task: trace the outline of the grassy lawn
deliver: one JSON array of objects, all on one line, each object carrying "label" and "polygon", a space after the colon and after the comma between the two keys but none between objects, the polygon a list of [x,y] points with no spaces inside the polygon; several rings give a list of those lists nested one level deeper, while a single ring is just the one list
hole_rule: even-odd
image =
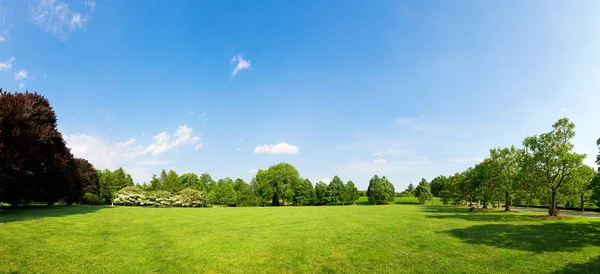
[{"label": "grassy lawn", "polygon": [[253,273],[260,272],[283,273],[333,272],[390,273],[592,273],[600,269],[600,221],[592,218],[575,218],[559,220],[542,220],[523,213],[475,212],[470,214],[467,209],[436,205],[417,206],[412,198],[401,198],[394,205],[380,206],[355,206],[244,208],[155,208],[78,206],[11,210],[0,211],[0,272],[89,273],[207,272],[218,273]]}]

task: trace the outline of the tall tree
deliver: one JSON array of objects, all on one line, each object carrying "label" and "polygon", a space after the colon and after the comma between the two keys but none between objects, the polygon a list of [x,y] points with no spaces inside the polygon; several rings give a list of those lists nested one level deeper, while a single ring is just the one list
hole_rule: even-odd
[{"label": "tall tree", "polygon": [[501,191],[505,193],[505,211],[510,211],[511,197],[515,191],[520,168],[519,164],[522,161],[518,158],[521,154],[520,151],[513,146],[506,148],[495,148],[490,150],[490,157],[492,161],[495,161],[495,168],[497,168],[497,185]]},{"label": "tall tree", "polygon": [[292,184],[292,189],[294,193],[293,202],[296,205],[304,206],[305,205],[309,205],[313,203],[315,199],[315,191],[309,179],[302,180],[298,180]]},{"label": "tall tree", "polygon": [[358,188],[357,188],[353,182],[354,181],[348,181],[346,185],[346,187],[348,195],[348,204],[353,204],[358,200],[359,194]]},{"label": "tall tree", "polygon": [[199,190],[204,193],[205,189],[201,188],[200,181],[197,175],[193,173],[185,173],[180,176],[179,177],[179,184],[182,189],[189,188],[196,189],[194,190]]},{"label": "tall tree", "polygon": [[592,194],[592,183],[596,175],[596,171],[591,167],[582,163],[582,164],[578,166],[570,177],[568,178],[570,187],[570,191],[578,198],[581,212],[585,210],[585,204]]},{"label": "tall tree", "polygon": [[[166,190],[171,192],[172,193],[176,193],[183,189],[182,185],[180,183],[179,177],[177,173],[173,170],[169,170],[165,180],[163,182],[165,189]],[[162,173],[161,176],[162,178]]]},{"label": "tall tree", "polygon": [[369,181],[369,186],[367,191],[367,195],[369,202],[376,204],[383,204],[391,202],[394,200],[395,194],[394,186],[389,182],[385,176],[381,177],[376,175]]},{"label": "tall tree", "polygon": [[330,202],[336,204],[336,205],[342,203],[342,204],[349,199],[345,199],[346,195],[346,190],[345,186],[343,182],[338,176],[334,176],[334,178],[330,181],[329,188],[330,193],[329,197],[331,198]]},{"label": "tall tree", "polygon": [[425,204],[425,201],[429,201],[432,200],[432,195],[430,187],[430,185],[425,178],[422,178],[421,180],[415,189],[414,194],[417,199],[418,199],[420,204]]},{"label": "tall tree", "polygon": [[441,175],[432,180],[430,184],[431,192],[432,195],[436,197],[440,197],[441,192],[448,180],[449,179],[445,176]]},{"label": "tall tree", "polygon": [[292,181],[293,182],[300,179],[298,172],[291,164],[282,162],[271,166],[265,171],[260,169],[257,173],[256,179],[260,188],[260,192],[263,199],[269,198],[262,195],[272,195],[272,205],[276,206],[281,205],[285,205],[286,199],[293,195],[291,188]]},{"label": "tall tree", "polygon": [[485,158],[482,162],[476,164],[469,178],[470,187],[475,195],[483,200],[483,208],[488,208],[488,203],[492,201],[495,195],[498,194],[499,167],[498,163],[490,158]]},{"label": "tall tree", "polygon": [[203,173],[199,178],[199,189],[201,190],[205,190],[206,192],[210,191],[210,187],[215,185],[216,183],[211,177],[208,173]]},{"label": "tall tree", "polygon": [[318,182],[315,186],[315,203],[318,205],[327,205],[329,202],[329,186],[326,184],[322,182]]},{"label": "tall tree", "polygon": [[557,194],[565,183],[585,157],[585,154],[578,154],[572,151],[573,147],[571,141],[575,134],[575,124],[571,122],[566,118],[562,118],[553,124],[553,130],[547,133],[526,138],[523,143],[526,150],[531,156],[536,169],[538,169],[543,175],[543,181],[541,181],[544,187],[550,191],[551,195],[549,213],[550,216],[557,216],[558,212],[556,209],[556,200]]}]

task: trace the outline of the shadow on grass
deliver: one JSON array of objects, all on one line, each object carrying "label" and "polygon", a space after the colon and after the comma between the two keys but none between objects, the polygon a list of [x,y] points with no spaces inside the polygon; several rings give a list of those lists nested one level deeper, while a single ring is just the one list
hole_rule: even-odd
[{"label": "shadow on grass", "polygon": [[475,225],[465,228],[455,229],[444,232],[462,240],[467,243],[474,245],[486,245],[500,248],[521,250],[539,253],[548,252],[567,251],[567,252],[579,250],[586,246],[600,246],[600,225],[597,223],[571,223],[548,221],[539,221],[538,224],[515,225],[511,224],[493,224]]},{"label": "shadow on grass", "polygon": [[427,216],[427,218],[440,219],[461,219],[470,221],[491,222],[500,222],[523,221],[536,221],[529,215],[518,214],[515,212],[508,212],[493,210],[480,210],[470,213],[468,207],[454,206],[422,206],[422,211],[429,213],[434,213]]},{"label": "shadow on grass", "polygon": [[581,273],[597,273],[600,269],[600,257],[597,257],[593,259],[586,263],[580,264],[575,264],[571,263],[567,265],[561,270],[554,272],[554,274],[560,274]]},{"label": "shadow on grass", "polygon": [[0,223],[16,222],[30,220],[39,218],[56,217],[78,214],[85,214],[94,212],[107,206],[88,206],[80,205],[78,206],[54,206],[50,207],[40,206],[36,206],[17,208],[0,208]]}]

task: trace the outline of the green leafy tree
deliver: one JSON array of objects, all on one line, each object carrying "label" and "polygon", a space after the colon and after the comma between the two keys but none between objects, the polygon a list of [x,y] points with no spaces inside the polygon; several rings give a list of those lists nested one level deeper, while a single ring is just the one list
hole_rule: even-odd
[{"label": "green leafy tree", "polygon": [[248,184],[244,183],[243,188],[241,185],[237,179],[235,188],[237,199],[237,206],[247,207],[254,206],[260,206],[262,201],[260,196],[254,191],[252,186]]},{"label": "green leafy tree", "polygon": [[224,205],[235,206],[237,202],[237,196],[235,190],[234,184],[232,180],[228,178],[224,179],[219,185],[218,183],[217,198],[218,204]]},{"label": "green leafy tree", "polygon": [[385,176],[381,177],[375,175],[370,181],[369,186],[367,191],[367,195],[369,202],[376,204],[384,204],[389,202],[393,202],[395,194],[394,186],[389,182]]},{"label": "green leafy tree", "polygon": [[[179,178],[179,187],[184,188],[189,188],[201,191],[201,192],[205,192],[206,190],[205,188],[201,188],[200,181],[197,175],[193,173],[183,173]],[[192,192],[187,191],[191,194]]]},{"label": "green leafy tree", "polygon": [[575,124],[571,122],[566,118],[562,118],[555,123],[551,132],[526,138],[523,143],[526,150],[533,159],[533,163],[543,176],[542,185],[546,189],[551,193],[549,213],[550,216],[557,216],[558,212],[556,209],[556,201],[557,194],[566,182],[569,182],[568,178],[573,175],[576,169],[581,163],[586,155],[573,152],[573,144],[570,142],[575,135]]},{"label": "green leafy tree", "polygon": [[199,180],[199,184],[198,189],[203,190],[207,192],[209,192],[211,187],[215,185],[216,183],[211,177],[208,173],[204,173],[200,175]]},{"label": "green leafy tree", "polygon": [[166,190],[172,193],[176,193],[183,189],[182,185],[180,183],[179,177],[177,173],[173,170],[169,170],[169,171],[166,178],[163,182],[164,185]]},{"label": "green leafy tree", "polygon": [[580,206],[580,210],[584,212],[585,204],[589,199],[592,194],[593,189],[592,184],[596,175],[596,171],[591,167],[582,163],[581,165],[576,168],[572,175],[568,179],[570,182],[566,185],[570,186],[570,191],[578,200]]},{"label": "green leafy tree", "polygon": [[348,199],[347,203],[349,204],[353,204],[358,200],[359,194],[358,188],[354,185],[353,181],[348,181],[346,185],[346,187],[348,195],[347,194]]},{"label": "green leafy tree", "polygon": [[413,192],[415,188],[413,184],[411,183],[410,183],[407,188],[406,191],[410,193],[411,193]]},{"label": "green leafy tree", "polygon": [[421,180],[415,189],[414,194],[416,198],[418,198],[420,204],[425,204],[425,201],[429,201],[432,200],[432,195],[430,187],[430,185],[425,178],[422,178]]},{"label": "green leafy tree", "polygon": [[318,205],[325,205],[329,204],[329,193],[330,193],[328,185],[322,182],[318,182],[315,186],[315,203]]},{"label": "green leafy tree", "polygon": [[271,166],[266,171],[260,170],[257,174],[256,179],[260,188],[259,192],[265,201],[268,197],[262,196],[263,195],[272,195],[272,205],[276,206],[281,205],[285,205],[286,199],[293,197],[293,191],[291,188],[291,183],[301,179],[298,172],[291,164],[282,162]]},{"label": "green leafy tree", "polygon": [[497,185],[502,192],[504,192],[505,198],[505,211],[510,211],[511,198],[517,187],[520,166],[520,162],[519,156],[522,155],[519,150],[512,146],[508,148],[495,148],[490,151],[490,157],[492,161],[495,161],[495,168],[497,168]]},{"label": "green leafy tree", "polygon": [[341,203],[343,204],[348,200],[347,197],[347,190],[343,182],[338,176],[334,176],[329,185],[329,189],[330,193],[329,195],[330,199],[330,202],[336,204],[336,205]]},{"label": "green leafy tree", "polygon": [[440,175],[432,180],[430,184],[431,191],[432,195],[436,197],[440,197],[440,194],[444,187],[447,183],[448,178],[446,176]]},{"label": "green leafy tree", "polygon": [[292,184],[292,189],[294,193],[293,202],[296,205],[304,206],[313,204],[315,197],[315,191],[309,179],[302,180],[298,180]]},{"label": "green leafy tree", "polygon": [[486,158],[480,163],[476,164],[470,177],[469,178],[470,187],[473,194],[482,199],[483,207],[487,209],[489,202],[493,201],[495,195],[497,195],[499,190],[498,186],[499,174],[500,168],[498,162],[493,160],[490,158]]},{"label": "green leafy tree", "polygon": [[235,191],[237,192],[241,191],[247,187],[248,185],[243,179],[239,178],[237,178],[234,183],[235,186],[234,187]]},{"label": "green leafy tree", "polygon": [[154,174],[153,173],[152,178],[148,187],[148,190],[154,191],[163,189],[161,180]]}]

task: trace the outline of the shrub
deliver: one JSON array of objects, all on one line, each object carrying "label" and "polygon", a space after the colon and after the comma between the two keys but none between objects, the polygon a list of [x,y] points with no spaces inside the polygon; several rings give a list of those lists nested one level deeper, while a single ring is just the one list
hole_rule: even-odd
[{"label": "shrub", "polygon": [[122,189],[116,192],[114,202],[116,204],[132,206],[144,205],[147,198],[144,191],[140,188],[134,186],[130,186]]},{"label": "shrub", "polygon": [[100,198],[98,195],[91,193],[88,192],[84,194],[83,198],[83,202],[86,204],[90,204],[95,205],[102,204],[104,201],[104,199]]},{"label": "shrub", "polygon": [[173,198],[171,197],[171,193],[167,191],[149,191],[151,192],[147,192],[147,201],[142,205],[151,205],[157,207],[163,207],[172,206],[173,204]]},{"label": "shrub", "polygon": [[173,200],[175,206],[188,207],[202,207],[205,203],[205,199],[204,194],[200,191],[195,189],[187,188],[182,190],[179,194],[174,197]]}]

